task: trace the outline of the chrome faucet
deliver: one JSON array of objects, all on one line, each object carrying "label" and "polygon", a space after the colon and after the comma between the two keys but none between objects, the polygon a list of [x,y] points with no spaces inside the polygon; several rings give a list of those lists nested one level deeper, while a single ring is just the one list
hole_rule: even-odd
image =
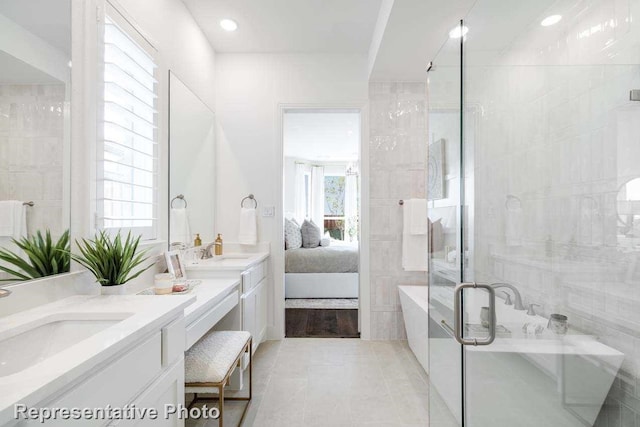
[{"label": "chrome faucet", "polygon": [[507,292],[505,291],[501,291],[499,292],[505,296],[505,305],[513,305],[513,303],[511,299],[511,295]]},{"label": "chrome faucet", "polygon": [[208,244],[204,250],[203,250],[201,255],[201,259],[209,259],[213,257],[211,251],[214,247],[215,246],[215,242]]},{"label": "chrome faucet", "polygon": [[489,286],[491,286],[495,289],[502,288],[507,288],[511,290],[513,292],[514,296],[514,309],[523,311],[525,308],[523,305],[521,296],[519,292],[516,287],[510,284],[506,283],[494,283]]}]

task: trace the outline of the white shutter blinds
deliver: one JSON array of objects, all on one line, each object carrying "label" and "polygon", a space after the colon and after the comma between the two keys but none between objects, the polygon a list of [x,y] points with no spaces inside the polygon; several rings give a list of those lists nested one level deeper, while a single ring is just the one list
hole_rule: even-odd
[{"label": "white shutter blinds", "polygon": [[97,178],[98,182],[97,194],[98,204],[97,227],[107,230],[130,230],[146,239],[156,238],[158,163],[157,157],[158,147],[157,112],[156,108],[158,84],[155,75],[157,67],[151,49],[141,46],[139,34],[129,34],[115,17],[107,15],[105,19],[104,32],[103,81],[103,98],[101,108],[102,118],[99,133]]}]

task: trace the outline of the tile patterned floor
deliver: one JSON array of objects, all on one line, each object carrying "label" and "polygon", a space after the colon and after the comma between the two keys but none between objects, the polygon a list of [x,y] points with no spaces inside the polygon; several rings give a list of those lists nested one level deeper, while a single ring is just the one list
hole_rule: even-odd
[{"label": "tile patterned floor", "polygon": [[[357,339],[317,339],[297,338],[280,341],[269,341],[260,345],[255,357],[254,380],[254,398],[242,426],[268,427],[311,426],[428,426],[429,389],[427,376],[404,341],[364,341]],[[225,426],[235,426],[244,403],[228,402],[226,406]],[[187,427],[217,427],[217,421],[194,421],[187,421]]]}]

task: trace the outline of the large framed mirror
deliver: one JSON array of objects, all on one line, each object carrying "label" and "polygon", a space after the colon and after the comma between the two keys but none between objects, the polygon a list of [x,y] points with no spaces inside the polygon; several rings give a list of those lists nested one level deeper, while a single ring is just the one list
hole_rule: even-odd
[{"label": "large framed mirror", "polygon": [[188,247],[193,245],[197,233],[200,237],[203,243],[212,242],[215,237],[215,164],[216,160],[215,121],[214,113],[196,94],[173,73],[169,72],[169,188],[169,245],[175,247]]},{"label": "large framed mirror", "polygon": [[67,246],[70,221],[70,104],[71,80],[71,0],[0,0],[0,286],[69,271],[68,258],[61,252],[55,250],[57,244],[61,248]]}]

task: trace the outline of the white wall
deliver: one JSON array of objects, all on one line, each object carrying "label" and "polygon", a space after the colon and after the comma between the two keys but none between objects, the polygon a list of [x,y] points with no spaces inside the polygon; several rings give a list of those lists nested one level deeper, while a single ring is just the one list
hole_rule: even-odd
[{"label": "white wall", "polygon": [[5,52],[38,69],[58,79],[63,82],[67,82],[69,78],[69,70],[68,63],[70,58],[65,54],[49,44],[44,40],[31,33],[22,27],[17,23],[0,14],[0,50]]},{"label": "white wall", "polygon": [[[367,55],[243,54],[220,54],[216,57],[217,65],[217,116],[220,127],[217,139],[218,147],[218,199],[216,217],[218,228],[227,241],[234,241],[238,234],[238,210],[241,199],[250,193],[254,194],[260,207],[276,206],[276,216],[272,218],[259,217],[259,241],[272,243],[271,272],[272,278],[283,277],[282,219],[282,153],[279,116],[279,106],[299,106],[334,107],[358,105],[364,107],[367,100]],[[270,339],[283,336],[283,320],[279,316],[275,324],[274,311],[274,280],[271,280],[269,309]]]},{"label": "white wall", "polygon": [[295,212],[295,175],[296,163],[297,159],[290,157],[284,157],[284,211],[285,215]]}]

